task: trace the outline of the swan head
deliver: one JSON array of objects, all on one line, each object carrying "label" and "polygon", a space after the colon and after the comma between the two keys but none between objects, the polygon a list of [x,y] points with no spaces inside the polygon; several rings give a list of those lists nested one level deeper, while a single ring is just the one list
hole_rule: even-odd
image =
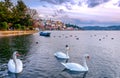
[{"label": "swan head", "polygon": [[65,46],[68,47],[68,45]]},{"label": "swan head", "polygon": [[67,50],[70,50],[69,46],[67,45],[65,46]]},{"label": "swan head", "polygon": [[13,54],[13,56],[19,56],[21,55],[17,52],[19,51],[15,51]]},{"label": "swan head", "polygon": [[84,55],[86,59],[89,59],[89,57],[90,59],[89,54],[86,54]]}]

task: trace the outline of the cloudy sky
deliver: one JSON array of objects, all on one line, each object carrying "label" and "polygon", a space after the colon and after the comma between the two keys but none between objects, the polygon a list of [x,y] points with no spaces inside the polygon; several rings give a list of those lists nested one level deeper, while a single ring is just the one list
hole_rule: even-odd
[{"label": "cloudy sky", "polygon": [[43,18],[48,19],[52,18],[50,19],[62,20],[64,22],[80,25],[78,26],[84,26],[93,25],[91,26],[98,25],[102,26],[113,25],[120,25],[120,0],[24,0],[25,4],[31,8],[36,9],[39,14],[40,17]]}]

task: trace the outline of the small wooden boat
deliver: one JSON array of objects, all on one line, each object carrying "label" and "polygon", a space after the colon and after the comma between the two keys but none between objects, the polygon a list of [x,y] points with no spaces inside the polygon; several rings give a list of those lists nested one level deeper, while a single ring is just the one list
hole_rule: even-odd
[{"label": "small wooden boat", "polygon": [[50,37],[50,34],[52,33],[48,32],[40,32],[40,34],[39,32],[40,36]]}]

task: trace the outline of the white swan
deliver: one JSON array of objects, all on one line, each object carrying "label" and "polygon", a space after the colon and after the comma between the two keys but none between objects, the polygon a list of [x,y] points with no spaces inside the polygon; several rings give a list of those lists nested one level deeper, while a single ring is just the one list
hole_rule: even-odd
[{"label": "white swan", "polygon": [[85,55],[84,61],[84,65],[83,66],[77,63],[62,63],[62,65],[64,65],[66,69],[70,70],[70,71],[83,72],[87,72],[89,70],[87,64],[86,63],[86,59],[90,58],[89,57],[89,55]]},{"label": "white swan", "polygon": [[8,63],[8,70],[13,73],[18,73],[22,72],[23,68],[23,64],[21,60],[19,59],[17,59],[18,54],[19,55],[17,51],[14,52],[12,57],[14,58],[12,59],[10,59]]},{"label": "white swan", "polygon": [[69,59],[68,50],[71,49],[67,46],[69,45],[66,45],[66,54],[62,52],[57,52],[54,54],[57,58],[62,59]]}]

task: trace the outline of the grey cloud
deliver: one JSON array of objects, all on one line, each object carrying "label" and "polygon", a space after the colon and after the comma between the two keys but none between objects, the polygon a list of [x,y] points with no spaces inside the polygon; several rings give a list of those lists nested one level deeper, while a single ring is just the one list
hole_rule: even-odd
[{"label": "grey cloud", "polygon": [[60,16],[59,17],[66,15],[66,12],[62,9],[56,9],[55,11],[54,9],[54,14],[51,16],[56,17]]},{"label": "grey cloud", "polygon": [[81,6],[82,3],[84,3],[88,5],[88,7],[92,7],[91,8],[99,5],[106,2],[111,1],[109,0],[79,0],[77,4],[74,0],[41,0],[39,1],[44,1],[55,5],[59,5],[63,3],[65,3],[66,5],[64,6],[69,10],[73,9],[70,7],[72,6],[67,5],[66,3],[70,3],[71,5],[75,5],[76,4],[80,6]]},{"label": "grey cloud", "polygon": [[69,5],[64,6],[69,10],[72,10],[72,7]]},{"label": "grey cloud", "polygon": [[69,2],[69,0],[39,0],[41,1],[45,1],[49,3],[56,4],[56,5],[61,4],[65,2]]},{"label": "grey cloud", "polygon": [[46,5],[42,5],[44,7],[48,7]]},{"label": "grey cloud", "polygon": [[101,3],[92,3],[88,4],[88,7],[94,7],[100,4]]},{"label": "grey cloud", "polygon": [[61,14],[65,13],[63,9],[59,9],[59,10],[56,11]]},{"label": "grey cloud", "polygon": [[87,1],[88,7],[94,7],[103,3],[110,1],[111,0],[89,0]]},{"label": "grey cloud", "polygon": [[118,5],[120,8],[120,0],[118,1]]},{"label": "grey cloud", "polygon": [[[60,5],[64,3],[66,5],[64,5],[68,10],[72,10],[72,6],[76,5],[77,4],[79,6],[83,6],[80,4],[84,3],[90,8],[96,7],[97,6],[101,4],[109,2],[111,0],[81,0],[77,1],[73,0],[40,0],[40,2],[43,1],[41,2],[45,2],[49,3],[44,5],[43,6],[43,7],[47,7],[48,4],[52,5]],[[119,3],[115,4],[120,7],[120,1],[117,2]],[[70,4],[70,5],[69,6],[69,4]]]},{"label": "grey cloud", "polygon": [[54,4],[58,3],[54,0],[40,0],[40,3],[42,1]]}]

